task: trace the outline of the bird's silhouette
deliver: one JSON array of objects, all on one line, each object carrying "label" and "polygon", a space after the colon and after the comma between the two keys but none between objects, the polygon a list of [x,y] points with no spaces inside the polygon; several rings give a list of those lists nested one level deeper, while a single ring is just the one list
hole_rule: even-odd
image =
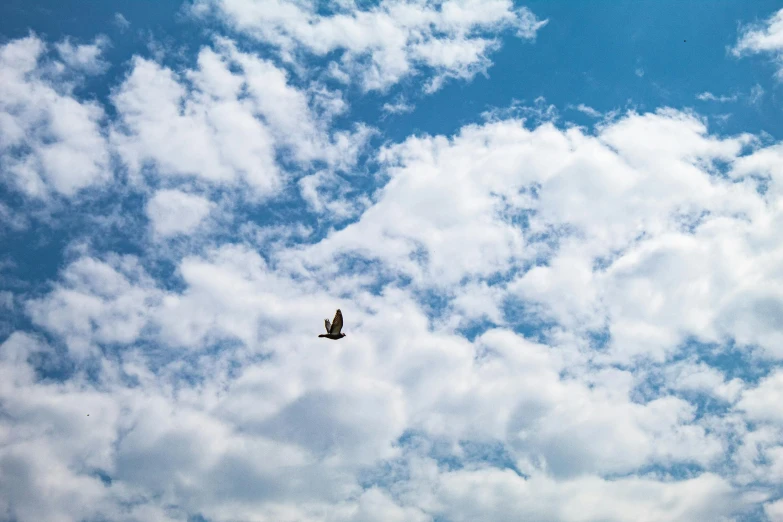
[{"label": "bird's silhouette", "polygon": [[318,336],[321,337],[336,340],[346,336],[347,335],[341,332],[343,324],[343,317],[340,309],[337,309],[333,321],[331,322],[327,319],[325,319],[325,325],[327,334],[322,334]]}]

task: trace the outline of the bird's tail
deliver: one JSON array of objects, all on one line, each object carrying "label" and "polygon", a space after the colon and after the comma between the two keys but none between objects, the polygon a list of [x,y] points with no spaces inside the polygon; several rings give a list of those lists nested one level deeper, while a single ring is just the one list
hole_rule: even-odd
[{"label": "bird's tail", "polygon": [[328,334],[322,334],[318,335],[319,339],[321,337],[328,337]]}]

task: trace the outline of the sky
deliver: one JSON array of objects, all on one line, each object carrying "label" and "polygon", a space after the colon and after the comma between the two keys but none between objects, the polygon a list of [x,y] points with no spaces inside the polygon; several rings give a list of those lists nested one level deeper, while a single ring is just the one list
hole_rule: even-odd
[{"label": "sky", "polygon": [[[783,521],[783,11],[778,1],[693,1],[331,0],[6,1],[0,11],[0,522],[133,521],[234,522],[466,522],[480,521],[602,522]],[[338,307],[344,315],[343,340],[317,338]]]}]

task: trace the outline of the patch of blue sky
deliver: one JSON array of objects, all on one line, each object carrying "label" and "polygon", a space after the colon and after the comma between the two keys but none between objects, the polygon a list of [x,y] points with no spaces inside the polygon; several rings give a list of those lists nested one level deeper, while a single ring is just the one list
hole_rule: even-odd
[{"label": "patch of blue sky", "polygon": [[47,350],[34,352],[30,354],[27,361],[33,369],[38,379],[49,382],[65,382],[73,377],[79,365],[68,353],[66,347],[58,343],[56,343]]},{"label": "patch of blue sky", "polygon": [[498,326],[497,324],[485,317],[484,317],[470,321],[464,325],[457,328],[455,332],[463,337],[472,343],[478,337],[490,330]]},{"label": "patch of blue sky", "polygon": [[[114,0],[90,3],[88,8],[83,2],[75,0],[43,0],[32,3],[19,0],[9,0],[0,7],[0,34],[5,40],[25,37],[32,31],[51,43],[69,38],[75,43],[90,43],[98,34],[110,37],[111,45],[104,50],[103,56],[110,68],[103,74],[87,79],[87,84],[79,90],[88,95],[93,95],[103,102],[108,113],[113,114],[113,108],[106,102],[113,88],[127,72],[130,58],[135,54],[148,55],[148,44],[155,39],[176,43],[181,46],[185,42],[194,48],[203,41],[203,34],[186,27],[187,23],[179,15],[182,4],[181,0],[125,2]],[[127,27],[117,23],[118,12],[128,23]]]},{"label": "patch of blue sky", "polygon": [[704,364],[708,367],[720,371],[726,383],[738,378],[748,387],[757,386],[761,380],[775,370],[779,365],[764,359],[756,347],[738,345],[732,340],[722,343],[702,343],[693,339],[689,339],[681,345],[665,363],[655,363],[649,362],[637,365],[635,374],[640,378],[631,392],[631,397],[635,402],[646,403],[665,395],[672,395],[684,399],[694,407],[694,420],[698,422],[709,417],[721,417],[734,411],[734,405],[729,398],[716,395],[713,390],[707,388],[699,389],[690,388],[678,389],[665,370],[679,363]]},{"label": "patch of blue sky", "polygon": [[[3,262],[2,269],[4,288],[11,290],[31,290],[30,286],[38,284],[51,279],[62,266],[63,251],[69,243],[69,239],[61,234],[55,235],[41,233],[49,227],[32,227],[26,222],[22,228],[4,227],[0,233],[0,250]],[[22,210],[35,221],[36,210],[43,210],[42,205],[27,201],[16,191],[0,183],[0,201],[4,202],[10,212],[16,213]],[[29,216],[26,221],[31,221]]]},{"label": "patch of blue sky", "polygon": [[427,287],[421,288],[413,289],[412,294],[422,308],[422,310],[432,322],[443,318],[450,310],[450,305],[452,294],[450,290],[441,288],[436,288]]},{"label": "patch of blue sky", "polygon": [[754,504],[747,507],[741,512],[734,515],[734,520],[737,522],[767,522],[772,520],[764,513],[764,507],[760,504]]},{"label": "patch of blue sky", "polygon": [[522,299],[515,296],[507,296],[505,299],[501,308],[505,322],[513,331],[531,340],[538,342],[545,342],[553,330],[558,327],[558,322],[549,317],[546,310],[540,305]]},{"label": "patch of blue sky", "polygon": [[394,491],[395,484],[403,483],[410,479],[410,470],[404,458],[398,458],[379,462],[372,466],[361,469],[357,477],[357,481],[360,486],[365,489],[376,487]]},{"label": "patch of blue sky", "polygon": [[[745,104],[740,107],[699,101],[695,96],[704,91],[749,93],[758,84],[767,92],[774,90],[773,65],[760,70],[754,62],[764,57],[737,59],[729,56],[725,49],[735,43],[738,20],[764,19],[780,5],[768,0],[750,3],[727,1],[686,3],[667,0],[660,2],[549,2],[538,0],[525,3],[540,19],[549,19],[547,26],[539,32],[535,45],[515,39],[505,39],[502,48],[492,55],[493,64],[487,77],[479,75],[472,81],[448,84],[411,113],[393,116],[390,130],[405,135],[412,128],[431,133],[450,133],[459,126],[476,121],[476,115],[487,109],[507,107],[514,98],[530,104],[541,95],[561,111],[574,104],[582,104],[603,113],[635,107],[641,110],[653,110],[657,107],[696,108],[701,114],[716,117],[729,112],[732,116],[711,130],[729,134],[766,131],[778,137],[783,136],[783,124],[777,116],[782,105],[778,97],[764,96],[754,104]],[[567,118],[589,126],[596,120],[574,111]]]},{"label": "patch of blue sky", "polygon": [[488,442],[466,441],[460,441],[460,447],[462,452],[460,465],[464,467],[467,465],[489,466],[500,469],[508,469],[513,471],[519,475],[525,477],[525,474],[520,471],[516,465],[512,456],[504,444],[497,441]]},{"label": "patch of blue sky", "polygon": [[642,466],[628,473],[613,473],[605,476],[606,479],[611,480],[636,476],[653,478],[657,480],[669,481],[674,480],[680,481],[695,478],[705,471],[704,466],[694,462],[675,462],[667,465],[659,464],[648,465]]},{"label": "patch of blue sky", "polygon": [[102,483],[105,487],[110,487],[113,481],[110,475],[104,470],[96,469],[90,474],[100,479]]},{"label": "patch of blue sky", "polygon": [[707,221],[711,214],[709,211],[705,210],[696,211],[686,210],[678,213],[675,217],[676,222],[680,225],[680,232],[692,234],[695,233],[698,228]]},{"label": "patch of blue sky", "polygon": [[393,284],[396,286],[407,287],[409,280],[392,271],[381,261],[372,257],[368,257],[361,254],[371,254],[367,252],[351,252],[338,254],[335,258],[337,272],[341,274],[347,274],[364,279],[360,285],[360,287],[374,295],[380,295],[388,285]]},{"label": "patch of blue sky", "polygon": [[[396,444],[405,453],[409,453],[433,459],[437,463],[438,467],[448,471],[489,467],[501,469],[509,469],[521,476],[524,476],[518,469],[510,453],[503,443],[498,441],[484,441],[466,440],[458,441],[455,445],[448,441],[431,438],[426,433],[414,430],[408,430],[399,437]],[[394,460],[386,461],[371,469],[365,471],[363,487],[374,485],[389,487],[393,482],[407,479],[409,473],[405,466],[405,460],[401,458]]]},{"label": "patch of blue sky", "polygon": [[607,347],[611,339],[611,334],[607,325],[606,327],[587,331],[585,335],[591,350],[596,351],[602,351]]},{"label": "patch of blue sky", "polygon": [[675,396],[687,401],[694,409],[694,421],[699,421],[705,417],[725,415],[733,410],[733,405],[727,400],[717,397],[708,390],[671,390],[670,382],[666,376],[656,371],[651,371],[645,375],[644,379],[637,383],[631,392],[632,399],[639,403],[644,404],[664,396]]},{"label": "patch of blue sky", "polygon": [[592,269],[594,272],[599,271],[604,271],[610,267],[615,261],[621,257],[638,243],[642,240],[647,238],[651,235],[646,231],[641,231],[630,243],[630,244],[620,249],[616,249],[603,256],[599,256],[593,259],[593,264]]},{"label": "patch of blue sky", "polygon": [[735,340],[729,339],[722,343],[704,343],[692,338],[683,342],[670,362],[675,362],[688,359],[692,359],[703,362],[723,373],[727,380],[738,378],[751,385],[755,385],[775,367],[757,346],[737,344]]}]

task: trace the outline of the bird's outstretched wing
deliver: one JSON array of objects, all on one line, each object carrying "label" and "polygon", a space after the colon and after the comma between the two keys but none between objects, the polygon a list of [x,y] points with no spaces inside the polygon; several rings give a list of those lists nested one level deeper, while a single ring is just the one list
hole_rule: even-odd
[{"label": "bird's outstretched wing", "polygon": [[325,325],[327,333],[329,333],[331,329],[331,324],[329,320],[327,319],[325,319]]},{"label": "bird's outstretched wing", "polygon": [[331,327],[329,330],[329,334],[340,334],[343,324],[343,319],[342,314],[340,309],[337,309],[336,313],[332,322]]}]

